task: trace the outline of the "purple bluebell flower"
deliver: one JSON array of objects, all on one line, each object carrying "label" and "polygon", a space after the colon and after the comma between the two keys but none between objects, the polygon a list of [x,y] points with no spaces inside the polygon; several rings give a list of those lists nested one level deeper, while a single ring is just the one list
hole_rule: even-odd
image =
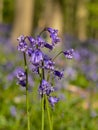
[{"label": "purple bluebell flower", "polygon": [[48,100],[50,103],[53,108],[54,106],[59,100],[59,98],[50,96]]},{"label": "purple bluebell flower", "polygon": [[39,94],[41,95],[46,94],[48,95],[55,90],[53,89],[55,88],[51,87],[50,83],[49,85],[49,81],[48,83],[47,81],[43,79],[39,87]]},{"label": "purple bluebell flower", "polygon": [[26,86],[26,74],[25,73],[22,69],[17,71],[16,76],[18,79],[18,84],[24,87]]},{"label": "purple bluebell flower", "polygon": [[17,38],[17,39],[19,43],[19,45],[17,47],[18,50],[24,52],[26,51],[27,47],[28,47],[26,41],[25,43],[25,39],[24,35],[22,35]]},{"label": "purple bluebell flower", "polygon": [[21,35],[16,39],[20,42],[18,43],[23,42],[25,41],[25,39],[24,35]]},{"label": "purple bluebell flower", "polygon": [[17,84],[21,85],[22,87],[26,87],[26,80],[19,80]]},{"label": "purple bluebell flower", "polygon": [[26,52],[27,55],[31,57],[33,52],[33,49],[32,48],[28,48]]},{"label": "purple bluebell flower", "polygon": [[32,47],[35,48],[36,46],[36,39],[32,38],[34,37],[29,36],[27,37]]},{"label": "purple bluebell flower", "polygon": [[45,43],[44,47],[45,47],[51,50],[53,49],[53,46],[47,43]]},{"label": "purple bluebell flower", "polygon": [[61,71],[55,70],[54,71],[54,75],[60,78],[60,79],[64,76],[63,71],[59,72]]},{"label": "purple bluebell flower", "polygon": [[59,41],[60,43],[60,38],[58,36],[58,30],[50,28],[46,28],[49,33],[50,33],[50,37],[52,40],[52,45],[55,46],[55,43],[56,45]]},{"label": "purple bluebell flower", "polygon": [[38,74],[39,72],[39,67],[34,65],[33,65],[31,69],[33,73]]},{"label": "purple bluebell flower", "polygon": [[49,59],[50,60],[44,60],[44,67],[45,69],[54,70],[55,62],[54,62]]},{"label": "purple bluebell flower", "polygon": [[52,35],[50,36],[52,39],[52,44],[54,47],[56,43],[57,44],[59,41],[60,43],[60,38],[54,34],[50,34]]},{"label": "purple bluebell flower", "polygon": [[18,70],[16,74],[16,77],[19,78],[17,79],[21,81],[26,79],[26,75],[24,71],[22,70]]},{"label": "purple bluebell flower", "polygon": [[44,47],[45,43],[44,39],[42,37],[38,36],[37,36],[36,40],[37,42],[37,46],[40,47]]},{"label": "purple bluebell flower", "polygon": [[70,50],[63,51],[63,53],[67,59],[72,59],[73,57],[74,49],[68,49]]},{"label": "purple bluebell flower", "polygon": [[37,50],[34,50],[31,56],[31,59],[30,60],[33,65],[40,65],[40,64],[43,59],[43,54],[40,49],[35,49]]},{"label": "purple bluebell flower", "polygon": [[10,112],[13,117],[15,117],[17,115],[16,108],[15,106],[11,106],[10,108]]},{"label": "purple bluebell flower", "polygon": [[25,52],[28,46],[27,46],[26,42],[19,42],[19,45],[17,47],[18,51],[20,51]]},{"label": "purple bluebell flower", "polygon": [[50,27],[47,27],[46,30],[51,34],[57,34],[58,32],[59,31]]}]

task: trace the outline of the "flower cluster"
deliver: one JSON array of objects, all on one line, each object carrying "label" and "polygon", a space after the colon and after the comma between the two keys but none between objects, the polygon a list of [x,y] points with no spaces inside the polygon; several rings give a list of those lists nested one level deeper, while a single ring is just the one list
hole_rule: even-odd
[{"label": "flower cluster", "polygon": [[25,72],[21,69],[19,69],[16,74],[16,76],[18,80],[18,84],[24,87],[26,86],[26,76]]},{"label": "flower cluster", "polygon": [[[60,42],[60,38],[58,36],[58,30],[50,28],[46,28],[35,38],[34,38],[31,36],[24,36],[22,35],[17,39],[19,43],[18,47],[17,47],[19,51],[23,52],[24,53],[28,56],[30,64],[32,64],[32,71],[37,73],[39,76],[40,80],[40,84],[38,90],[38,91],[42,98],[43,95],[47,95],[49,103],[53,106],[59,101],[59,98],[52,96],[51,93],[55,91],[54,87],[51,84],[53,83],[49,82],[49,78],[46,78],[46,71],[49,76],[50,74],[50,73],[54,75],[54,77],[58,77],[60,79],[64,76],[63,71],[58,71],[60,70],[56,69],[54,59],[50,57],[46,54],[43,52],[43,48],[46,48],[50,50],[54,50],[53,49],[56,45],[56,44]],[[26,84],[26,77],[25,72],[21,71],[18,71],[17,76],[17,77],[19,81],[18,83],[22,86],[25,86]],[[73,49],[69,49],[71,50],[62,51],[58,54],[64,54],[66,58],[70,59],[74,56],[73,55],[74,50]],[[49,34],[51,41],[50,39],[50,43],[49,43],[42,38],[41,35],[44,31],[47,31]],[[29,45],[28,43],[29,41]],[[48,75],[47,77],[49,77]]]}]

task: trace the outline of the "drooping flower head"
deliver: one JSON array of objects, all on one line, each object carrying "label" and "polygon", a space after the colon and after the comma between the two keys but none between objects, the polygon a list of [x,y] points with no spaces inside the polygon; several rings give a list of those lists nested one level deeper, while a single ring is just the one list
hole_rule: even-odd
[{"label": "drooping flower head", "polygon": [[26,41],[25,43],[25,38],[22,34],[21,36],[17,38],[17,39],[19,43],[19,45],[17,47],[18,50],[24,52],[26,51],[27,47],[28,47]]},{"label": "drooping flower head", "polygon": [[40,65],[40,64],[43,59],[43,54],[41,50],[39,49],[37,49],[32,52],[30,60],[33,65]]},{"label": "drooping flower head", "polygon": [[51,50],[53,49],[53,46],[47,43],[45,43],[44,46],[45,47]]},{"label": "drooping flower head", "polygon": [[40,47],[44,47],[45,43],[44,39],[40,36],[37,36],[36,40],[37,42],[37,46]]},{"label": "drooping flower head", "polygon": [[63,51],[63,53],[67,59],[72,59],[73,57],[74,49],[71,49]]},{"label": "drooping flower head", "polygon": [[43,79],[39,87],[39,94],[42,95],[47,94],[48,95],[52,92],[54,91],[53,87],[50,87],[52,86],[48,83],[50,82],[47,82],[47,81]]},{"label": "drooping flower head", "polygon": [[16,73],[16,77],[19,78],[17,79],[21,81],[26,79],[26,75],[24,71],[22,70],[18,70]]},{"label": "drooping flower head", "polygon": [[60,79],[64,76],[63,71],[59,72],[61,71],[55,70],[54,71],[54,75],[58,77]]},{"label": "drooping flower head", "polygon": [[52,40],[52,44],[54,47],[56,43],[57,44],[59,41],[60,43],[60,38],[58,36],[58,30],[51,28],[46,28],[46,30],[50,33],[50,37]]},{"label": "drooping flower head", "polygon": [[28,48],[26,51],[26,53],[30,58],[32,56],[33,50],[32,48]]},{"label": "drooping flower head", "polygon": [[48,59],[46,60],[44,60],[44,67],[45,69],[54,70],[55,66],[55,62],[51,61],[53,60]]},{"label": "drooping flower head", "polygon": [[59,98],[51,96],[50,96],[48,100],[50,103],[53,108],[54,106],[59,100]]},{"label": "drooping flower head", "polygon": [[30,43],[32,48],[35,48],[36,46],[36,39],[31,36],[29,36],[27,37]]},{"label": "drooping flower head", "polygon": [[16,39],[20,42],[18,43],[23,42],[25,41],[25,39],[24,35],[21,35]]},{"label": "drooping flower head", "polygon": [[16,77],[18,78],[18,84],[24,87],[26,86],[26,76],[25,72],[21,69],[22,70],[18,70],[16,73]]}]

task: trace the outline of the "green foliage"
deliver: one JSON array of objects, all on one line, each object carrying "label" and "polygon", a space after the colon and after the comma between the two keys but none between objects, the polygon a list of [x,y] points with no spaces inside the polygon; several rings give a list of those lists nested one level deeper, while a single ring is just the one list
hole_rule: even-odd
[{"label": "green foliage", "polygon": [[71,81],[71,83],[77,86],[80,86],[82,88],[87,88],[89,84],[89,80],[86,79],[84,75],[80,73],[80,75],[79,73],[76,79],[76,80]]}]

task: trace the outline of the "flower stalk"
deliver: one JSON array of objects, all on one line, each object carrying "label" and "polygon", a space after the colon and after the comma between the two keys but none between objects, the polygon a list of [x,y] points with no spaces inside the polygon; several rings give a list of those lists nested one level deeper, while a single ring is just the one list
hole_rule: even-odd
[{"label": "flower stalk", "polygon": [[23,52],[24,60],[25,71],[26,77],[26,105],[27,119],[27,130],[30,130],[30,120],[29,107],[29,100],[28,87],[28,70],[27,65],[26,56],[25,52]]},{"label": "flower stalk", "polygon": [[52,128],[52,123],[50,115],[50,111],[49,107],[48,100],[47,96],[45,94],[46,104],[46,105],[48,117],[49,122],[50,130],[54,130]]}]

